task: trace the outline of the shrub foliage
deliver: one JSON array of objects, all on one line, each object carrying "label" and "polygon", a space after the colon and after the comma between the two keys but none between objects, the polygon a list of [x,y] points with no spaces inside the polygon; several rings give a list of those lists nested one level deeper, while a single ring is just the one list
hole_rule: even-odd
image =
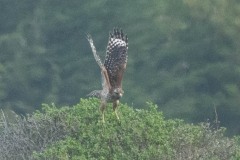
[{"label": "shrub foliage", "polygon": [[103,125],[98,108],[99,102],[97,99],[81,99],[80,103],[72,107],[62,107],[60,109],[53,105],[43,105],[43,111],[39,111],[25,117],[16,116],[10,123],[2,112],[0,131],[0,154],[2,159],[90,159],[185,159],[235,159],[240,158],[239,145],[234,138],[229,138],[224,136],[224,129],[214,129],[207,123],[196,125],[187,124],[180,120],[168,120],[164,119],[163,114],[157,111],[157,106],[151,103],[147,103],[148,109],[137,110],[123,104],[120,105],[120,120],[118,122],[109,105],[106,114],[106,121]]}]

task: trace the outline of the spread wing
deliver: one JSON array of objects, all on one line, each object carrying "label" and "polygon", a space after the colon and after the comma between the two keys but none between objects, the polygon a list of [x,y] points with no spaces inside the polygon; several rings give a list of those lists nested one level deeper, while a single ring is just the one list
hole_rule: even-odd
[{"label": "spread wing", "polygon": [[[109,80],[108,74],[106,69],[104,65],[103,65],[99,56],[97,53],[97,52],[92,39],[91,36],[92,35],[87,35],[87,38],[90,44],[94,57],[101,70],[102,80],[102,88],[103,86],[102,94],[107,94],[110,89],[111,89],[111,86]],[[97,98],[100,94],[100,92],[98,91],[94,92],[93,92],[88,95],[92,96],[90,95],[97,96]]]},{"label": "spread wing", "polygon": [[123,30],[115,29],[114,28],[113,33],[110,33],[109,39],[107,47],[106,56],[105,60],[104,65],[107,71],[110,83],[113,88],[117,87],[121,87],[121,83],[123,75],[124,72],[126,68],[127,60],[128,40],[127,35],[124,35],[122,31]]}]

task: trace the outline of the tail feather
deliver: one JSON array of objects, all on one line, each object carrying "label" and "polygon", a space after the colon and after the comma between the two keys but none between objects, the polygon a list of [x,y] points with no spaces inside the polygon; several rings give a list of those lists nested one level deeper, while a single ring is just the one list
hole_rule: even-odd
[{"label": "tail feather", "polygon": [[90,97],[94,97],[101,98],[101,94],[102,90],[95,90],[91,92],[86,96]]}]

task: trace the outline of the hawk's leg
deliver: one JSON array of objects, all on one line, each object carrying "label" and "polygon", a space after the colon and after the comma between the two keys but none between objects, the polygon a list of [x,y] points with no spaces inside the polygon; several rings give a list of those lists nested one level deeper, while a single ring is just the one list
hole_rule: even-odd
[{"label": "hawk's leg", "polygon": [[117,100],[113,102],[113,109],[116,116],[119,121],[119,115],[118,117],[117,109],[119,102],[119,100]]},{"label": "hawk's leg", "polygon": [[102,116],[102,122],[105,123],[104,113],[106,106],[107,103],[105,101],[101,101],[100,107],[99,108],[101,112]]}]

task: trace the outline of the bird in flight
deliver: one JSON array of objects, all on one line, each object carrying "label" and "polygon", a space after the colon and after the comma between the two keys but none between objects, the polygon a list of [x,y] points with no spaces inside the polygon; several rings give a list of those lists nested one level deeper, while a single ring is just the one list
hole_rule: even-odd
[{"label": "bird in flight", "polygon": [[86,35],[89,42],[95,59],[101,70],[102,82],[102,90],[95,90],[90,93],[89,96],[93,96],[97,97],[101,99],[100,109],[102,116],[102,121],[105,122],[104,116],[104,112],[107,104],[109,102],[113,104],[113,111],[114,111],[117,118],[119,121],[119,115],[118,117],[117,109],[119,102],[120,98],[123,96],[122,83],[123,75],[126,68],[127,61],[128,55],[127,56],[128,46],[128,39],[127,35],[124,35],[123,31],[120,29],[114,28],[112,33],[110,33],[108,42],[107,46],[105,59],[103,64],[97,52],[92,39],[90,35]]}]

